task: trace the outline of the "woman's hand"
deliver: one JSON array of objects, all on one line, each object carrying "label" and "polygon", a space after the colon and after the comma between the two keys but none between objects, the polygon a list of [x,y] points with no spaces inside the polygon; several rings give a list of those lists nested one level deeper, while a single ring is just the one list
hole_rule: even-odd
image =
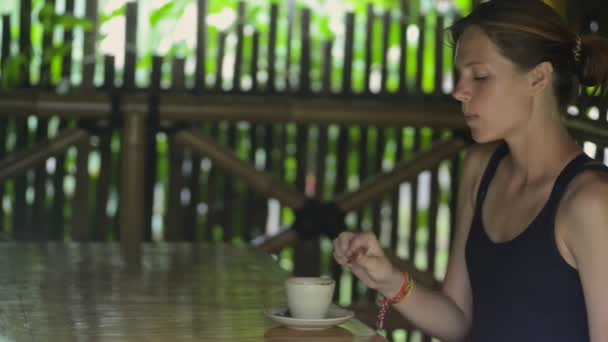
[{"label": "woman's hand", "polygon": [[394,267],[385,255],[379,242],[375,235],[371,233],[367,233],[355,234],[351,232],[342,232],[334,241],[334,256],[337,262],[341,265],[350,267],[352,271],[367,287],[375,289],[382,293],[386,298],[392,298],[399,290],[403,281],[403,277],[402,273]]}]

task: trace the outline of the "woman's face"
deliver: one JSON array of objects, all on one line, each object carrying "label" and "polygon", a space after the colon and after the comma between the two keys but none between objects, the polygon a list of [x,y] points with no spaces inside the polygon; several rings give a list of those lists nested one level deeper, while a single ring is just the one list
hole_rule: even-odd
[{"label": "woman's face", "polygon": [[475,140],[480,143],[504,139],[517,132],[521,126],[527,124],[532,108],[532,97],[530,93],[528,79],[525,72],[520,71],[511,61],[501,55],[495,45],[479,27],[471,26],[464,31],[457,43],[455,54],[455,64],[458,75],[453,95],[462,104],[462,112]]}]

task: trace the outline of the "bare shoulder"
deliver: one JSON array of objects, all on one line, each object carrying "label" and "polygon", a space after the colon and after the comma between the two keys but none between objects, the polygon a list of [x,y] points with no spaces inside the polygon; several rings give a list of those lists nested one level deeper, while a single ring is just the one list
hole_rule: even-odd
[{"label": "bare shoulder", "polygon": [[608,173],[604,172],[588,170],[581,174],[575,178],[568,188],[560,205],[561,216],[569,226],[575,229],[568,229],[566,233],[566,242],[572,250],[576,256],[578,250],[584,249],[588,246],[591,246],[600,241],[607,241],[608,237]]},{"label": "bare shoulder", "polygon": [[604,172],[592,170],[588,170],[577,176],[570,185],[560,205],[565,230],[564,235],[567,249],[572,258],[571,265],[577,269],[582,283],[587,311],[591,341],[608,341],[606,326],[608,322],[608,296],[606,290],[608,286],[608,276],[605,263],[608,258],[608,209],[608,175]]},{"label": "bare shoulder", "polygon": [[[569,214],[577,216],[585,216],[594,211],[598,211],[605,212],[608,204],[608,172],[590,170],[584,172],[576,177],[570,185],[564,197],[562,207]],[[580,213],[586,215],[577,215]]]}]

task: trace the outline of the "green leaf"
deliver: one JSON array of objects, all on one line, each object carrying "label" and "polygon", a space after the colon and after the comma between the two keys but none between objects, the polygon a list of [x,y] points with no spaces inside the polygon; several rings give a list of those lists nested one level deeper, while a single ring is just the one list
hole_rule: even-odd
[{"label": "green leaf", "polygon": [[180,57],[184,57],[184,58],[193,52],[188,46],[185,41],[179,41],[172,45],[168,52],[167,51],[166,57],[167,59],[171,59],[176,56]]},{"label": "green leaf", "polygon": [[52,30],[55,24],[55,20],[56,16],[54,7],[49,4],[46,4],[39,12],[38,16],[41,23],[45,31],[48,30]]},{"label": "green leaf", "polygon": [[237,4],[237,0],[225,0],[223,1],[210,1],[208,5],[208,14],[212,14],[220,12],[225,8],[229,7],[235,9]]},{"label": "green leaf", "polygon": [[79,18],[69,15],[58,15],[57,18],[57,24],[61,25],[65,29],[69,30],[80,27],[86,31],[89,31],[93,29],[93,22],[86,18]]},{"label": "green leaf", "polygon": [[42,45],[43,35],[43,29],[41,25],[32,25],[31,28],[31,33],[30,31],[32,44],[35,47],[40,46]]},{"label": "green leaf", "polygon": [[47,19],[53,17],[55,14],[55,10],[53,5],[49,4],[45,4],[39,12],[38,17],[39,15],[39,20]]},{"label": "green leaf", "polygon": [[25,83],[26,70],[28,66],[27,59],[24,54],[20,54],[15,56],[9,57],[5,62],[2,69],[2,74],[1,83],[2,89],[8,89],[18,87]]},{"label": "green leaf", "polygon": [[151,52],[148,53],[138,61],[136,68],[139,69],[146,69],[151,68],[152,64],[153,57],[153,53]]},{"label": "green leaf", "polygon": [[78,21],[78,26],[86,32],[90,32],[94,30],[94,26],[93,22],[86,18],[79,18]]},{"label": "green leaf", "polygon": [[171,15],[175,6],[175,2],[172,1],[164,5],[157,9],[152,12],[149,19],[150,21],[150,25],[153,27],[157,26],[157,25],[160,21],[164,19],[168,19]]},{"label": "green leaf", "polygon": [[461,11],[463,15],[467,15],[471,10],[472,5],[472,1],[470,0],[454,0],[455,3]]},{"label": "green leaf", "polygon": [[45,0],[33,0],[32,3],[32,8],[35,9],[36,9],[43,6],[45,2]]},{"label": "green leaf", "polygon": [[100,18],[100,23],[102,24],[111,20],[117,17],[124,16],[126,13],[126,2],[125,4],[112,12],[108,14],[102,14]]},{"label": "green leaf", "polygon": [[44,51],[43,52],[42,59],[43,63],[49,63],[55,58],[61,58],[68,54],[72,48],[72,44],[70,42],[69,44],[61,45],[55,45],[51,47],[51,48]]}]

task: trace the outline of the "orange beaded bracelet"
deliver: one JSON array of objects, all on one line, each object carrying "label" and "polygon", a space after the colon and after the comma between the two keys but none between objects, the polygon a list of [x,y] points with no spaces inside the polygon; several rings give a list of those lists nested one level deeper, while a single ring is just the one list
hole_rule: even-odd
[{"label": "orange beaded bracelet", "polygon": [[377,302],[380,306],[377,322],[377,330],[382,330],[387,311],[390,305],[396,304],[400,302],[410,294],[414,284],[413,280],[411,276],[408,272],[403,272],[404,280],[398,293],[392,298],[388,299],[381,295]]}]

